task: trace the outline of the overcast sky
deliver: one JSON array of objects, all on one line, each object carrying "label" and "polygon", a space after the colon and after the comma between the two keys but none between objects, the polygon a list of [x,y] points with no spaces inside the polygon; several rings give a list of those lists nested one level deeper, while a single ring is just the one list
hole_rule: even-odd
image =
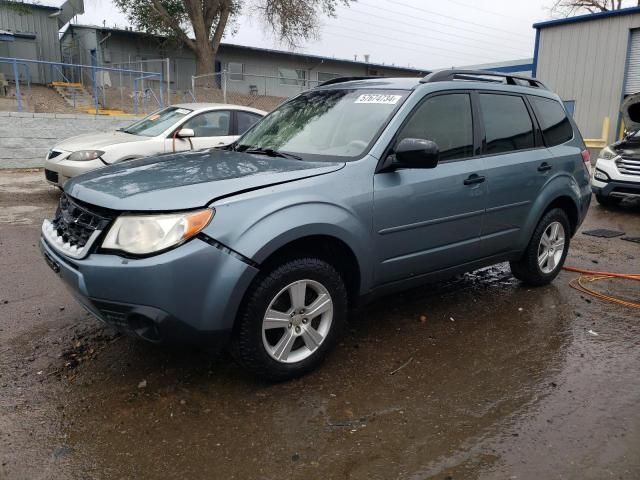
[{"label": "overcast sky", "polygon": [[[336,19],[323,19],[319,39],[302,44],[297,51],[332,57],[363,60],[364,54],[369,54],[371,62],[424,68],[449,67],[511,60],[532,57],[535,33],[531,26],[534,22],[550,18],[548,7],[552,0],[359,0],[348,7],[339,7]],[[271,36],[256,17],[244,16],[237,21],[237,34],[224,36],[224,42],[253,46],[286,49]],[[86,13],[78,18],[78,23],[102,25],[105,20],[108,27],[123,27],[128,24],[125,18],[109,0],[84,0]],[[50,0],[45,3],[59,5],[63,1]]]}]

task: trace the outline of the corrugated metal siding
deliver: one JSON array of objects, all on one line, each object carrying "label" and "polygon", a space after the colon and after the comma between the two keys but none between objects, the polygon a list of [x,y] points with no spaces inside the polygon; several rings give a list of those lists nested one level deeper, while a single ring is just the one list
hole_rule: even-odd
[{"label": "corrugated metal siding", "polygon": [[598,138],[601,133],[603,119],[607,116],[611,119],[610,141],[614,141],[620,105],[622,100],[627,49],[630,29],[640,27],[640,13],[585,22],[569,24],[545,28],[540,31],[540,39],[537,76],[558,94],[562,99],[575,101],[575,118],[584,136],[588,138]]},{"label": "corrugated metal siding", "polygon": [[[34,60],[42,60],[60,62],[60,52],[57,19],[48,16],[55,10],[35,7],[31,8],[31,13],[22,15],[5,5],[0,4],[0,29],[23,33],[31,33],[36,35],[35,43],[36,57]],[[42,82],[49,81],[48,68],[40,66],[31,68],[33,73],[35,71],[36,77],[32,80],[35,82]]]},{"label": "corrugated metal siding", "polygon": [[627,60],[627,73],[625,81],[625,95],[629,95],[640,92],[640,30],[632,30],[631,34]]}]

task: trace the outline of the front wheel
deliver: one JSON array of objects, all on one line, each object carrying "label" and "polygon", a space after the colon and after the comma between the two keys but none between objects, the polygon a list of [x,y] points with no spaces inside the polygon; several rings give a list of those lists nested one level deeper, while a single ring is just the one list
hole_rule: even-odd
[{"label": "front wheel", "polygon": [[260,377],[278,381],[297,377],[313,369],[322,361],[341,331],[347,316],[347,295],[343,279],[331,264],[316,258],[302,258],[287,261],[258,276],[249,289],[242,309],[238,317],[231,348],[233,355],[239,363]]},{"label": "front wheel", "polygon": [[510,263],[511,270],[514,276],[520,280],[533,286],[541,286],[549,283],[559,274],[568,252],[570,240],[570,225],[566,213],[560,209],[553,209],[546,213],[537,225],[526,251],[520,259]]}]

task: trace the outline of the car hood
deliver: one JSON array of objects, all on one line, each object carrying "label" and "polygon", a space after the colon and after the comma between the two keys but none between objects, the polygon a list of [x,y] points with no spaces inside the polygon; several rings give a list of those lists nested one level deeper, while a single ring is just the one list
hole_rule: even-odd
[{"label": "car hood", "polygon": [[148,140],[150,137],[134,135],[119,131],[113,131],[111,132],[103,132],[79,135],[69,138],[58,144],[53,148],[71,152],[80,150],[97,149],[101,149],[112,145],[125,143],[138,142]]},{"label": "car hood", "polygon": [[277,184],[289,182],[336,171],[344,167],[345,163],[312,162],[212,149],[150,157],[118,164],[91,172],[71,179],[64,186],[64,191],[78,200],[110,209],[125,211],[167,211],[202,207],[219,198]]}]

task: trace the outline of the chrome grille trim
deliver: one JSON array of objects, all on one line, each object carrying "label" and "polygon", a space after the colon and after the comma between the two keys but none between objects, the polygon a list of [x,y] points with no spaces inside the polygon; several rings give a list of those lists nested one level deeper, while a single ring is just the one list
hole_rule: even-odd
[{"label": "chrome grille trim", "polygon": [[79,248],[76,246],[64,241],[62,236],[58,234],[57,230],[49,220],[45,219],[43,222],[41,231],[44,238],[48,241],[49,245],[60,253],[68,257],[76,259],[81,259],[86,257],[91,248],[91,247],[102,231],[103,230],[95,230],[91,235],[85,245]]},{"label": "chrome grille trim", "polygon": [[615,161],[616,166],[618,170],[621,174],[636,176],[640,176],[640,160],[633,159],[622,157],[618,157]]}]

